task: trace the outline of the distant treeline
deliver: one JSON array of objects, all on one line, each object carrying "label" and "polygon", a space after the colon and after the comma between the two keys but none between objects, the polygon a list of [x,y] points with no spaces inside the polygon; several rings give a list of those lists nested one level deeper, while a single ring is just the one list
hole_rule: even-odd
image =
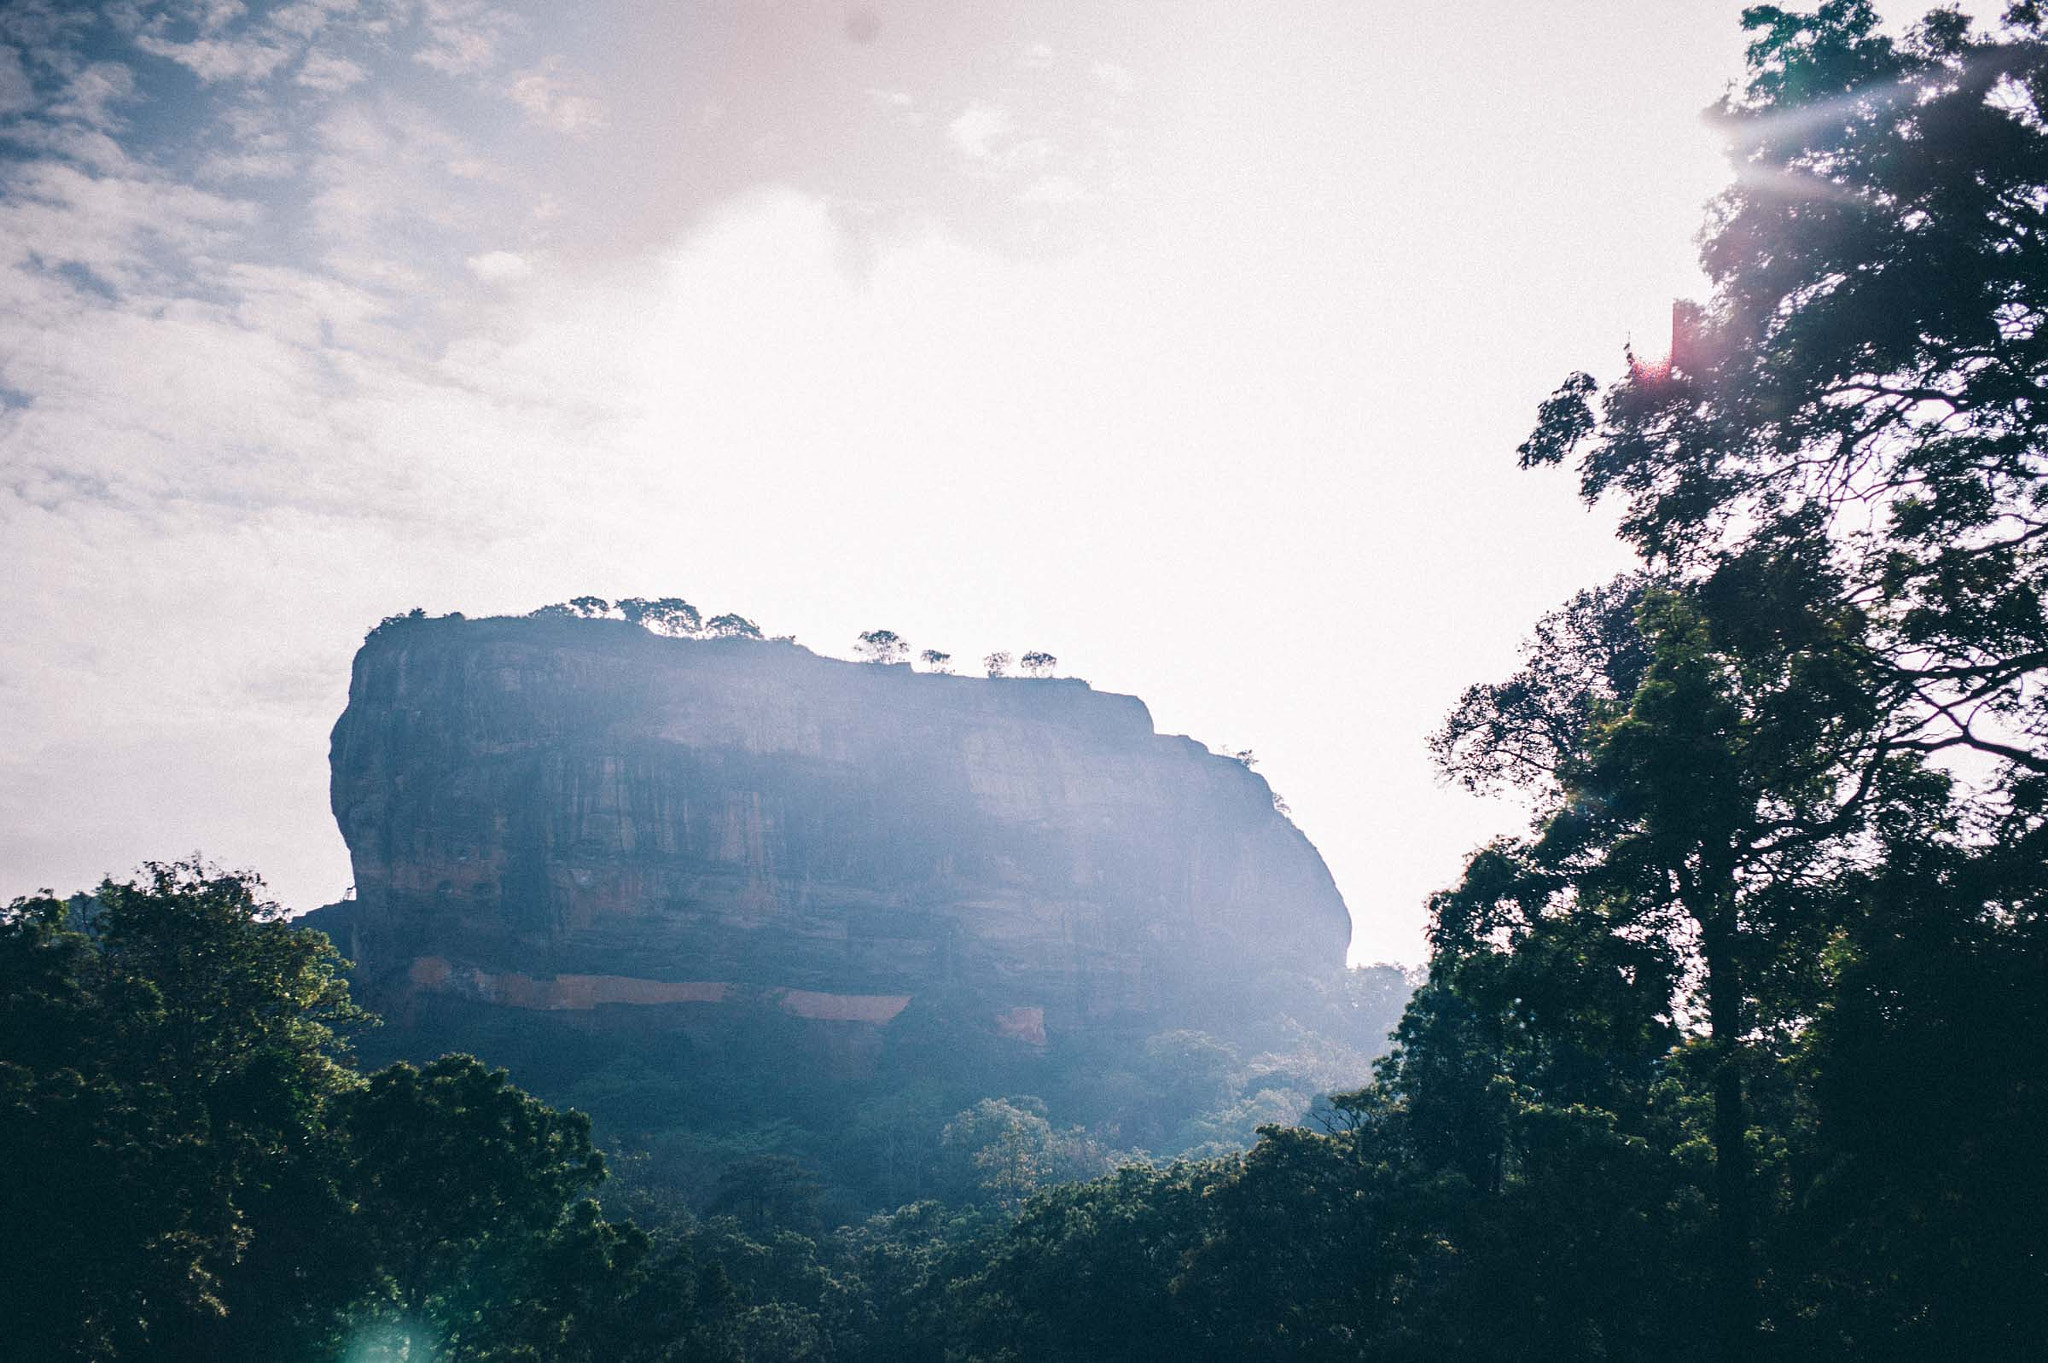
[{"label": "distant treeline", "polygon": [[[612,601],[591,594],[536,608],[527,618],[620,619],[668,638],[747,639],[794,644],[795,635],[765,636],[755,621],[731,612],[705,618],[695,606],[681,597],[646,598],[632,597]],[[857,634],[853,649],[863,660],[879,664],[904,664],[912,659],[911,645],[893,630],[875,629]],[[1029,677],[1050,677],[1060,661],[1054,654],[1032,649],[1019,656],[1000,650],[985,655],[981,662],[988,677],[1007,677],[1014,661]],[[928,672],[951,674],[953,654],[928,647],[915,654]],[[422,607],[387,617],[370,633],[431,618]],[[463,619],[459,612],[447,618]]]},{"label": "distant treeline", "polygon": [[[945,1096],[970,1093],[993,1072],[975,1059],[875,1092],[866,1106],[775,1111],[729,1074],[698,1085],[718,1110],[698,1115],[673,1085],[699,1078],[617,1066],[588,1075],[582,1094],[640,1132],[616,1175],[593,1144],[589,1117],[543,1104],[470,1055],[360,1070],[345,1041],[376,1022],[354,1006],[326,936],[286,922],[253,877],[187,861],[67,899],[16,899],[0,916],[0,1206],[0,1247],[11,1270],[0,1281],[9,1356],[47,1360],[636,1360],[895,1359],[1002,1323],[960,1314],[946,1300],[1029,1223],[1049,1188],[1096,1176],[1121,1189],[1164,1187],[1152,1156],[1055,1123],[1035,1096],[983,1097],[946,1116]],[[1356,1071],[1363,1061],[1327,1037],[1247,1063],[1207,1034],[1175,1030],[1123,1058],[1132,1073],[1090,1077],[1112,1130],[1201,1157],[1205,1177],[1222,1177],[1264,1123],[1340,1119],[1309,1090],[1326,1074]],[[1317,1006],[1368,1034],[1396,1016],[1410,982],[1393,968],[1371,968]],[[725,1057],[737,1071],[788,1071],[793,1057],[773,1048]],[[879,1216],[857,1209],[889,1194],[922,1198]]]}]

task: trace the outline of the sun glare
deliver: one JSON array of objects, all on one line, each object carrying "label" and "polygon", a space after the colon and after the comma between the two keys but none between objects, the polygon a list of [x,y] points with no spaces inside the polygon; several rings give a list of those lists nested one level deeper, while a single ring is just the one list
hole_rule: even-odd
[{"label": "sun glare", "polygon": [[1650,312],[1628,330],[1626,348],[1631,377],[1639,381],[1656,381],[1670,377],[1677,348],[1678,307],[1674,302],[1659,316]]}]

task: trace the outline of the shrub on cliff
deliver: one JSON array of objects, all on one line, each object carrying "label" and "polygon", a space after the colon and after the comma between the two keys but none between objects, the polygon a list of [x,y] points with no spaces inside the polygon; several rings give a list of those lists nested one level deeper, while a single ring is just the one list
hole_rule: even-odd
[{"label": "shrub on cliff", "polygon": [[712,638],[742,638],[760,641],[763,637],[760,627],[752,621],[742,616],[730,613],[712,617],[704,626],[705,633]]},{"label": "shrub on cliff", "polygon": [[672,637],[687,637],[697,634],[702,626],[700,614],[692,604],[681,598],[648,599],[634,597],[618,601],[619,612],[628,622],[642,626],[654,633]]},{"label": "shrub on cliff", "polygon": [[856,649],[866,661],[884,665],[902,662],[909,656],[909,644],[892,630],[876,629],[863,632],[857,636]]}]

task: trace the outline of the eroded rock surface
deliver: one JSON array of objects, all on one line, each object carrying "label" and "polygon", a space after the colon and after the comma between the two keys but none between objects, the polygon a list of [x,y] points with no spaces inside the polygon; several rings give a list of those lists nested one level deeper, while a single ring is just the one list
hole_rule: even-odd
[{"label": "eroded rock surface", "polygon": [[1143,1030],[1292,975],[1325,976],[1342,967],[1350,924],[1319,853],[1274,807],[1263,778],[1187,739],[1157,735],[1143,703],[1071,680],[957,678],[826,659],[789,644],[665,639],[615,621],[450,619],[386,626],[362,647],[332,744],[332,804],[354,861],[358,903],[323,917],[358,963],[359,986],[387,1013],[435,996],[595,1019],[628,1011],[686,1028],[754,1007],[825,1028],[886,1029],[915,1004],[942,1000],[967,1023],[1027,1047],[1087,1028]]}]

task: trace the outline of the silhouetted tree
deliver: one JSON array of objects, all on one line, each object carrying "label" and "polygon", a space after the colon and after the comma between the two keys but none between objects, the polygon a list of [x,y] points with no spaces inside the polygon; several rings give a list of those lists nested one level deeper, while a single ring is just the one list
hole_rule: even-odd
[{"label": "silhouetted tree", "polygon": [[1006,651],[996,651],[984,656],[983,663],[987,676],[994,678],[1005,676],[1012,662],[1011,654]]},{"label": "silhouetted tree", "polygon": [[[406,612],[387,616],[368,632],[367,638],[374,638],[390,630],[424,622],[429,618],[423,607],[415,607]],[[461,618],[458,613],[454,618]]]},{"label": "silhouetted tree", "polygon": [[909,644],[893,631],[884,629],[877,629],[861,633],[857,638],[857,649],[867,661],[879,664],[893,664],[908,658]]},{"label": "silhouetted tree", "polygon": [[2048,243],[2033,225],[2034,205],[2048,189],[2048,11],[2031,2],[2008,7],[2002,33],[1976,34],[1959,14],[1942,11],[1902,40],[1881,32],[1871,4],[1834,0],[1805,13],[1770,5],[1749,10],[1751,79],[1719,112],[1742,175],[1717,205],[1701,247],[1714,292],[1705,305],[1681,307],[1673,365],[1632,369],[1603,392],[1588,374],[1572,374],[1545,405],[1520,457],[1526,467],[1576,459],[1584,498],[1620,500],[1623,532],[1654,566],[1699,583],[1705,607],[1770,628],[1783,613],[1853,602],[1863,624],[1836,647],[1865,672],[1887,718],[1885,738],[1865,755],[1972,748],[2006,779],[2047,774],[2048,544],[2040,513],[2048,432],[2048,346],[2043,346]]},{"label": "silhouetted tree", "polygon": [[[1957,11],[1938,11],[1901,39],[1882,32],[1871,4],[1834,0],[1808,10],[1751,8],[1750,80],[1720,111],[1742,176],[1716,207],[1701,245],[1712,296],[1678,311],[1671,365],[1634,365],[1607,389],[1576,373],[1545,404],[1520,456],[1526,467],[1575,460],[1586,500],[1619,499],[1623,530],[1692,621],[1659,609],[1648,680],[1611,708],[1592,701],[1594,740],[1563,783],[1578,795],[1558,823],[1603,868],[1655,848],[1710,963],[1715,1065],[1721,1354],[1732,1359],[1755,1348],[1757,1304],[1739,1179],[1749,1146],[1738,1052],[1788,1031],[1805,1036],[1814,1011],[1846,1005],[1813,977],[1815,960],[1917,934],[1915,897],[1845,890],[1880,871],[1872,853],[1915,827],[1923,862],[1975,819],[1977,848],[1949,868],[2002,866],[2048,837],[2048,553],[2044,319],[2048,248],[2035,221],[2048,183],[2048,22],[2037,4],[2008,6],[2000,33],[1980,33]],[[1772,1327],[1843,1313],[1842,1346],[1873,1301],[1903,1310],[1852,1347],[1862,1356],[1997,1356],[1974,1328],[2016,1331],[2025,1312],[1970,1310],[1977,1275],[1916,1277],[1895,1267],[1920,1255],[1875,1227],[1942,1224],[1961,1238],[1934,1257],[1991,1262],[2000,1218],[1988,1198],[1969,1217],[1984,1241],[1926,1201],[1881,1218],[1842,1202],[1837,1245],[1870,1235],[1888,1251],[1814,1272]],[[2008,881],[2005,910],[1981,899],[1949,921],[1957,951],[2002,920],[2004,951],[2032,951],[2034,891]],[[1919,756],[1969,749],[1992,796],[1966,813]],[[1928,993],[1896,1007],[1965,1016],[1971,1004],[1916,971]],[[1587,839],[1623,809],[1648,818],[1623,845]],[[1949,969],[2000,974],[2005,962],[1951,956]],[[1802,1194],[1826,1203],[1837,1186],[1816,1172]]]},{"label": "silhouetted tree", "polygon": [[642,625],[655,633],[673,637],[685,637],[697,634],[703,625],[695,607],[682,598],[668,597],[650,600],[637,598],[619,602],[619,608],[628,620]]},{"label": "silhouetted tree", "polygon": [[1019,661],[1024,670],[1033,676],[1041,678],[1049,676],[1058,663],[1056,656],[1044,651],[1032,651],[1024,654]]},{"label": "silhouetted tree", "polygon": [[734,614],[724,614],[714,617],[705,623],[704,630],[708,636],[716,638],[741,638],[757,640],[762,639],[762,633],[758,625],[744,617]]},{"label": "silhouetted tree", "polygon": [[929,672],[944,674],[951,673],[951,653],[929,648],[922,651],[920,657]]}]

